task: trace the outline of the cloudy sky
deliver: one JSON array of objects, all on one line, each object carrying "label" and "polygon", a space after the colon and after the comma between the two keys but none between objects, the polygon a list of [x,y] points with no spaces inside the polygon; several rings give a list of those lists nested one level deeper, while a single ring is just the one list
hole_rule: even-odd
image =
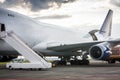
[{"label": "cloudy sky", "polygon": [[113,18],[113,30],[112,32],[113,36],[119,37],[120,35],[120,0],[0,0],[0,7],[9,9],[31,17],[42,22],[58,25],[70,28],[73,28],[77,30],[80,30],[88,32],[90,30],[95,29],[99,29],[99,27],[101,27],[103,21],[109,9],[112,9],[114,11]]}]

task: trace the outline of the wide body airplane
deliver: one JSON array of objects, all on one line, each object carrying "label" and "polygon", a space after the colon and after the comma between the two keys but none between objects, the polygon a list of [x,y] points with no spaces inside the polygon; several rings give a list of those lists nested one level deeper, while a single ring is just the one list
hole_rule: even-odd
[{"label": "wide body airplane", "polygon": [[[5,27],[0,27],[1,28],[0,30],[2,31],[4,30],[9,31],[13,31],[18,35],[20,39],[32,49],[41,56],[57,56],[61,58],[61,62],[63,63],[67,63],[65,62],[70,60],[71,64],[81,63],[81,61],[83,62],[82,63],[88,64],[88,61],[86,55],[90,55],[93,59],[102,60],[107,60],[112,53],[111,53],[110,49],[120,43],[120,39],[111,39],[111,34],[112,18],[113,12],[114,11],[110,10],[109,11],[100,29],[101,30],[93,30],[89,32],[91,36],[92,40],[81,38],[81,34],[83,36],[79,31],[77,31],[63,27],[58,26],[44,23],[38,21],[23,15],[6,9],[0,8],[0,22],[2,25],[3,23]],[[19,55],[19,53],[2,39],[0,39],[0,61],[4,61],[9,60]],[[81,56],[82,60],[76,59],[78,58],[77,57],[77,56]],[[83,54],[81,53],[86,52]],[[72,61],[71,59],[72,57]]]}]

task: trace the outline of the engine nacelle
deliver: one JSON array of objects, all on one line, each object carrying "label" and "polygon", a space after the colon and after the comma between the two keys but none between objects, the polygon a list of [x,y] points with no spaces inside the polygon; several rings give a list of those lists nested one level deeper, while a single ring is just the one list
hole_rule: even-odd
[{"label": "engine nacelle", "polygon": [[89,49],[89,53],[92,58],[98,60],[105,60],[109,57],[111,53],[110,48],[106,45],[102,44],[98,44],[93,46]]}]

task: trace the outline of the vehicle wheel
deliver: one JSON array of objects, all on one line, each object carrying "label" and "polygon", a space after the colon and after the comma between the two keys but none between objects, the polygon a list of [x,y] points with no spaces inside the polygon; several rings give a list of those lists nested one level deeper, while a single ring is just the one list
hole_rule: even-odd
[{"label": "vehicle wheel", "polygon": [[13,69],[10,65],[9,68],[10,70],[14,70]]}]

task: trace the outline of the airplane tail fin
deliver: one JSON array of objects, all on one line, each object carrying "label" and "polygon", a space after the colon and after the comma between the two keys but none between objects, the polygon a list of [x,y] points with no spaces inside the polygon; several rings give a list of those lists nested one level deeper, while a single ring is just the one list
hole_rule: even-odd
[{"label": "airplane tail fin", "polygon": [[111,31],[112,21],[113,11],[110,9],[108,12],[108,13],[105,19],[99,32],[99,34],[103,35],[105,37],[111,36]]},{"label": "airplane tail fin", "polygon": [[[111,27],[112,26],[112,15],[113,15],[113,11],[111,9],[108,11],[108,13],[101,27],[100,30],[93,30],[88,33],[92,36],[93,39],[95,41],[95,40],[99,40],[104,38],[109,38],[111,36],[111,29],[112,27]],[[97,32],[98,34],[95,34]],[[101,35],[102,35],[102,36]],[[100,36],[101,36],[101,37]],[[102,37],[102,38],[101,38]]]}]

